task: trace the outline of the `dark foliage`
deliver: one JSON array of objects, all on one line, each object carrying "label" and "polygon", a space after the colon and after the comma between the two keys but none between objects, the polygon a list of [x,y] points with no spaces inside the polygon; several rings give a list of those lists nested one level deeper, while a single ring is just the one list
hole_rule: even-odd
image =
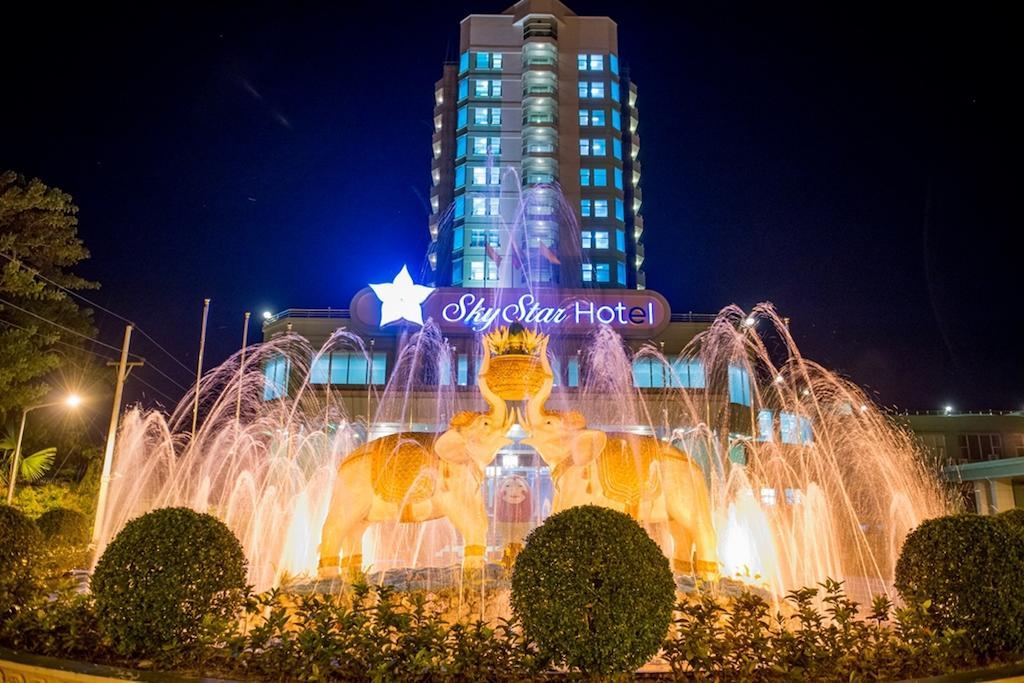
[{"label": "dark foliage", "polygon": [[186,649],[213,633],[223,631],[241,607],[246,574],[243,551],[237,539],[225,525],[214,517],[183,508],[167,508],[154,511],[128,523],[106,549],[95,570],[91,583],[99,623],[104,635],[110,638],[116,650],[123,655],[150,656],[175,648]]},{"label": "dark foliage", "polygon": [[1024,536],[1003,520],[994,517],[962,514],[928,520],[908,535],[896,565],[895,585],[907,603],[930,605],[935,625],[965,631],[971,647],[979,659],[984,661],[1024,649],[1024,583],[1021,579],[1024,566]]},{"label": "dark foliage", "polygon": [[41,554],[42,536],[33,521],[18,510],[10,506],[0,505],[0,619],[6,618],[31,601],[40,589],[40,575],[38,563]]},{"label": "dark foliage", "polygon": [[646,532],[630,516],[597,506],[578,506],[553,515],[529,535],[525,547],[517,559],[512,579],[512,605],[528,636],[556,662],[589,674],[605,675],[634,671],[657,653],[671,621],[675,587],[667,559]]}]

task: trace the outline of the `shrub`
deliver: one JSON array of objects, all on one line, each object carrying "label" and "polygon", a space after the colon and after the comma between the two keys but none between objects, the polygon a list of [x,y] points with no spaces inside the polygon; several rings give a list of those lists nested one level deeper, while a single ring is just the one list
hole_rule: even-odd
[{"label": "shrub", "polygon": [[89,541],[91,530],[89,520],[85,515],[78,511],[66,508],[55,508],[44,513],[37,518],[36,525],[48,541],[61,543],[74,546],[86,545]]},{"label": "shrub", "polygon": [[65,508],[55,508],[44,513],[37,518],[36,523],[44,538],[47,551],[45,565],[47,573],[53,576],[58,576],[72,569],[87,568],[89,560],[87,546],[92,532],[89,518],[76,510]]},{"label": "shrub", "polygon": [[4,618],[21,607],[25,606],[39,591],[39,563],[41,549],[42,537],[34,522],[18,510],[10,506],[0,505],[0,619]]},{"label": "shrub", "polygon": [[240,608],[246,575],[246,565],[241,546],[230,530],[214,517],[183,508],[167,508],[151,512],[128,523],[107,548],[96,567],[91,583],[100,627],[120,654],[134,656],[146,656],[186,648],[211,634],[223,630]]},{"label": "shrub", "polygon": [[590,674],[606,675],[633,671],[657,653],[671,621],[675,587],[667,559],[646,532],[627,515],[597,506],[580,506],[553,515],[531,533],[516,562],[512,578],[512,608],[523,624],[526,635],[537,642],[541,651],[557,662]]},{"label": "shrub", "polygon": [[896,565],[895,586],[907,602],[931,604],[936,626],[964,630],[975,653],[982,661],[1020,650],[1024,645],[1024,583],[1020,579],[1024,558],[1024,534],[1019,534],[1008,524],[993,517],[959,514],[926,521],[908,535]]},{"label": "shrub", "polygon": [[1013,508],[997,514],[996,518],[1008,524],[1018,532],[1024,534],[1024,508]]}]

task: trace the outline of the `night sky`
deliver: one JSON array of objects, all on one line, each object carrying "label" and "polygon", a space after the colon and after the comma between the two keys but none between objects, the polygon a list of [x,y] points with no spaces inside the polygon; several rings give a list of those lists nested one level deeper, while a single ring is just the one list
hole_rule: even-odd
[{"label": "night sky", "polygon": [[[609,15],[619,24],[620,56],[639,86],[648,286],[665,294],[676,311],[714,312],[726,305],[771,301],[788,317],[804,354],[840,371],[873,393],[882,405],[912,409],[1021,409],[1024,404],[1024,364],[1020,356],[1022,250],[1012,238],[1021,233],[1019,57],[1009,18],[973,2],[950,10],[933,3],[897,8],[895,4],[692,3],[602,2],[569,2],[578,14]],[[458,47],[458,21],[469,13],[499,13],[511,2],[363,3],[368,9],[303,6],[134,7],[115,11],[91,2],[70,10],[45,5],[0,27],[5,59],[0,114],[0,164],[69,191],[80,207],[80,233],[93,255],[81,272],[103,283],[94,300],[133,320],[188,367],[194,364],[203,297],[212,297],[208,358],[218,362],[239,346],[243,310],[255,312],[250,337],[259,340],[259,312],[294,307],[346,307],[352,294],[369,282],[389,281],[405,262],[416,277],[425,264],[434,81]],[[133,349],[183,385],[190,373],[140,337]],[[99,338],[119,345],[123,322],[98,312]],[[149,367],[137,376],[176,400],[183,392]],[[168,405],[168,398],[131,379],[128,399]]]}]

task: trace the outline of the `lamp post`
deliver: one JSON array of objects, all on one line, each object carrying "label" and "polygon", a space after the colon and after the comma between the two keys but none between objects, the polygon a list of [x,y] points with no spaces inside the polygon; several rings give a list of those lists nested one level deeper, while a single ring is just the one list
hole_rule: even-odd
[{"label": "lamp post", "polygon": [[70,394],[64,400],[49,402],[23,408],[19,430],[10,471],[7,496],[6,501],[8,505],[12,505],[14,494],[17,474],[20,461],[23,438],[27,419],[28,413],[34,410],[59,405],[64,405],[70,408],[76,408],[81,402],[81,398],[76,394]]}]

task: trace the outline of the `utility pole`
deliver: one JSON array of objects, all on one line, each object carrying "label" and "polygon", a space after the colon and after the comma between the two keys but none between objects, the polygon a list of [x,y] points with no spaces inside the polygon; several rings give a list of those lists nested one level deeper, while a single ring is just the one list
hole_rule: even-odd
[{"label": "utility pole", "polygon": [[243,388],[242,388],[244,373],[245,358],[247,346],[247,337],[250,320],[251,312],[247,311],[244,314],[244,321],[240,359],[239,364],[238,381],[235,416],[236,426],[239,422]]},{"label": "utility pole", "polygon": [[130,341],[134,325],[128,324],[125,329],[120,359],[117,365],[117,373],[111,418],[105,447],[104,458],[92,537],[92,544],[94,548],[99,541],[105,514],[105,509],[108,496],[116,434],[118,426],[124,382],[131,368],[143,365],[141,361],[128,362]]},{"label": "utility pole", "polygon": [[193,413],[191,435],[192,442],[194,442],[196,433],[199,404],[200,386],[202,374],[203,361],[210,299],[206,298],[204,303],[199,351],[198,355]]}]

